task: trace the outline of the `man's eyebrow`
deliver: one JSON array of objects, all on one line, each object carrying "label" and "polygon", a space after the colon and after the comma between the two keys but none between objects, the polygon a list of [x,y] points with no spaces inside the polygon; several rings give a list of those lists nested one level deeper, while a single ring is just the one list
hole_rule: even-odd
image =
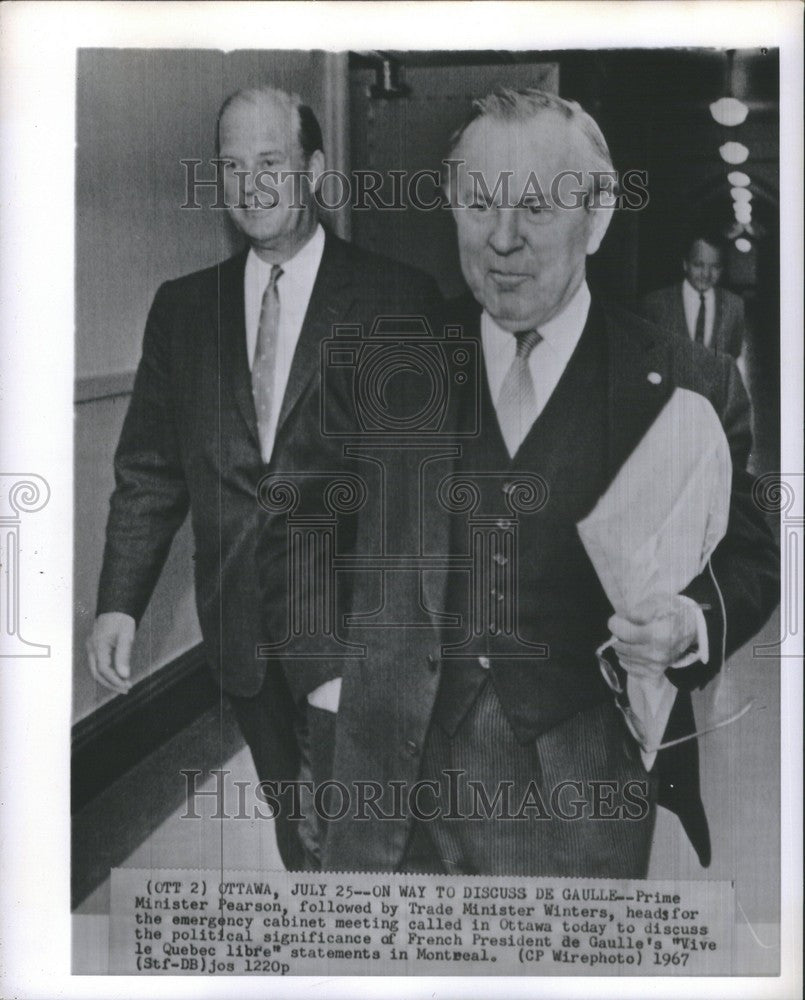
[{"label": "man's eyebrow", "polygon": [[[275,156],[282,156],[286,155],[284,150],[278,149],[262,150],[255,154],[255,158],[259,158]],[[225,146],[221,151],[221,156],[227,156],[234,159],[237,158],[236,154],[227,152]]]}]

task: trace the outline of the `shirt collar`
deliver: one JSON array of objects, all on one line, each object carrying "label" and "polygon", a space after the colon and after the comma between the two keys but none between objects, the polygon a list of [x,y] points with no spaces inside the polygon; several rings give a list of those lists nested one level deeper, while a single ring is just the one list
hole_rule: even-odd
[{"label": "shirt collar", "polygon": [[[684,293],[691,301],[695,300],[696,302],[700,302],[700,292],[691,285],[691,284],[686,277],[683,281],[683,289]],[[707,301],[711,301],[715,294],[714,286],[711,286],[704,294]]]},{"label": "shirt collar", "polygon": [[[591,301],[591,295],[586,281],[582,281],[578,289],[562,311],[551,319],[537,328],[545,343],[558,350],[567,344],[572,349],[578,341],[585,326]],[[496,339],[508,338],[514,354],[515,341],[512,333],[501,328],[485,310],[482,315],[482,332],[499,335]]]},{"label": "shirt collar", "polygon": [[589,310],[591,297],[587,283],[583,281],[564,309],[550,320],[537,327],[544,341],[554,347],[572,341],[574,345],[578,340],[584,328]]},{"label": "shirt collar", "polygon": [[[302,246],[293,257],[281,264],[283,275],[283,284],[287,287],[288,283],[305,282],[312,283],[311,279],[315,279],[324,249],[325,235],[323,226],[319,223],[307,243]],[[252,248],[248,254],[247,268],[261,279],[261,284],[265,284],[268,280],[273,264],[262,260]]]}]

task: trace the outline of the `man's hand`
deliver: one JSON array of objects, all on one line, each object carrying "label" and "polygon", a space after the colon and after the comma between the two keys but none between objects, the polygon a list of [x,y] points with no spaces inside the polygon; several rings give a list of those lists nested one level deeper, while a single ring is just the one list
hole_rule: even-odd
[{"label": "man's hand", "polygon": [[678,595],[657,602],[633,620],[617,615],[611,616],[608,626],[615,640],[612,645],[624,669],[635,677],[644,678],[658,678],[688,651],[698,638],[696,603],[682,596]]},{"label": "man's hand", "polygon": [[117,612],[102,613],[96,619],[92,633],[87,641],[87,650],[90,670],[96,681],[119,693],[127,693],[131,687],[130,676],[130,654],[136,627],[135,620],[128,614]]}]

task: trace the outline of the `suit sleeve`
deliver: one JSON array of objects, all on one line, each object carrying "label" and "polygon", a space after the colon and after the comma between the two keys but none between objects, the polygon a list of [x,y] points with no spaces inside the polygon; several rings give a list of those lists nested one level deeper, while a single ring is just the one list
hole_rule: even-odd
[{"label": "suit sleeve", "polygon": [[142,352],[131,399],[114,460],[116,486],[111,498],[104,555],[98,594],[97,613],[116,611],[129,614],[139,623],[162,568],[172,540],[188,512],[188,493],[180,458],[171,387],[169,338],[170,322],[167,287],[162,285],[156,296],[147,321]]},{"label": "suit sleeve", "polygon": [[722,405],[719,411],[730,448],[733,470],[732,490],[727,533],[715,550],[705,571],[683,591],[703,607],[707,626],[710,654],[708,664],[696,663],[687,668],[670,670],[665,674],[677,687],[686,690],[704,686],[720,669],[725,659],[756,634],[768,619],[779,599],[779,552],[763,514],[754,503],[752,497],[752,477],[745,469],[751,445],[750,404],[734,361],[724,358],[725,374],[722,389]]}]

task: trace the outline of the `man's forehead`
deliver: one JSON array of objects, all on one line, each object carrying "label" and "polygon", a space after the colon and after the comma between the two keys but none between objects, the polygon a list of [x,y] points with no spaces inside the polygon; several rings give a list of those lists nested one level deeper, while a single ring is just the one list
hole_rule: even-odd
[{"label": "man's forehead", "polygon": [[717,262],[721,260],[721,252],[719,248],[715,247],[703,240],[697,240],[691,248],[688,259],[692,260],[696,259]]},{"label": "man's forehead", "polygon": [[468,166],[472,168],[472,160],[481,165],[518,172],[549,167],[560,169],[583,170],[589,161],[589,154],[585,155],[584,145],[578,132],[564,116],[550,109],[526,119],[501,119],[485,116],[478,118],[467,127],[456,152],[459,158],[466,158]]},{"label": "man's forehead", "polygon": [[221,145],[227,142],[250,143],[270,138],[275,144],[286,147],[297,139],[298,129],[294,111],[270,98],[257,101],[243,101],[234,103],[225,111],[220,123]]}]

